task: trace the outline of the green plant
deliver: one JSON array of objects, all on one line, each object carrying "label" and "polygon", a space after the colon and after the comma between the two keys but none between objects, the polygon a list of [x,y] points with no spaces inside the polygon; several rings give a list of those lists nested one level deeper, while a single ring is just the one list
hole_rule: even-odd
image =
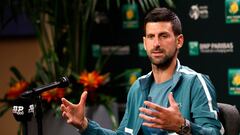
[{"label": "green plant", "polygon": [[[68,76],[72,79],[72,84],[63,94],[61,89],[55,90],[54,92],[44,93],[43,98],[46,99],[46,105],[54,110],[58,110],[58,101],[52,99],[57,96],[59,98],[65,96],[73,102],[78,102],[80,94],[84,88],[83,85],[79,84],[79,78],[81,73],[85,70],[89,70],[86,65],[87,51],[89,46],[90,28],[93,22],[96,6],[102,4],[107,9],[109,9],[111,5],[116,4],[118,8],[123,4],[129,4],[138,3],[144,12],[151,8],[160,6],[160,0],[127,0],[123,2],[120,0],[101,0],[103,1],[95,0],[3,0],[0,4],[0,19],[1,29],[4,29],[7,24],[12,20],[17,21],[17,16],[20,14],[25,14],[32,24],[36,33],[36,36],[38,40],[42,55],[41,59],[36,62],[36,73],[31,80],[26,80],[16,67],[10,68],[16,77],[11,79],[10,88],[14,88],[22,81],[27,83],[28,85],[22,88],[18,89],[20,92],[52,82],[63,76]],[[7,103],[1,109],[2,115],[11,106],[12,100],[9,100],[6,95],[1,101]],[[97,71],[101,74],[101,70],[104,66],[104,60],[95,65],[97,65],[93,70]],[[112,99],[103,96],[100,100],[109,102]],[[174,6],[172,0],[165,0],[170,6]],[[10,16],[5,16],[6,11],[10,13]]]},{"label": "green plant", "polygon": [[[16,19],[17,14],[25,14],[31,22],[36,32],[37,39],[38,39],[42,54],[42,58],[37,64],[37,78],[42,80],[44,83],[49,82],[54,80],[60,76],[65,75],[70,76],[73,72],[78,74],[83,71],[86,67],[86,55],[89,45],[89,40],[90,28],[93,22],[96,6],[101,4],[108,9],[110,8],[110,5],[116,4],[119,8],[121,4],[132,3],[139,3],[144,12],[145,11],[153,7],[160,6],[159,0],[139,0],[135,2],[137,0],[128,0],[122,3],[121,0],[105,0],[101,1],[95,0],[36,0],[32,1],[28,0],[4,0],[0,5],[0,14],[1,16],[0,21],[2,30],[6,24],[12,19]],[[9,8],[12,14],[8,18],[4,18],[4,11]],[[172,0],[165,0],[170,6],[174,6]]]}]

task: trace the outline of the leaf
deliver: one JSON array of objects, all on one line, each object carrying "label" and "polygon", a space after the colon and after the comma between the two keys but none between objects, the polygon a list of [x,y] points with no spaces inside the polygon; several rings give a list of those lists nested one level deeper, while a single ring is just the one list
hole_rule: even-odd
[{"label": "leaf", "polygon": [[16,83],[19,82],[14,78],[10,77],[9,85],[12,86]]},{"label": "leaf", "polygon": [[116,0],[117,6],[119,9],[120,7],[120,0]]},{"label": "leaf", "polygon": [[18,80],[25,80],[25,79],[18,69],[14,66],[13,66],[11,67],[10,68],[10,69],[16,77]]},{"label": "leaf", "polygon": [[112,81],[115,81],[123,77],[124,77],[130,73],[132,72],[129,70],[127,70],[123,72],[114,77]]},{"label": "leaf", "polygon": [[160,7],[160,3],[159,0],[153,0],[156,6],[156,7]]},{"label": "leaf", "polygon": [[6,104],[1,105],[0,108],[0,117],[1,117],[7,112],[10,107],[9,105],[5,103]]},{"label": "leaf", "polygon": [[174,0],[165,0],[168,5],[173,8],[175,8],[176,7],[173,1]]},{"label": "leaf", "polygon": [[144,13],[145,11],[146,13],[146,9],[144,4],[142,0],[139,0],[139,3]]},{"label": "leaf", "polygon": [[44,70],[43,65],[41,63],[37,62],[36,64],[37,68],[37,75],[43,82],[44,83],[49,83],[50,82],[49,78],[50,79],[47,74]]},{"label": "leaf", "polygon": [[150,5],[153,7],[155,6],[154,0],[149,0]]},{"label": "leaf", "polygon": [[22,127],[22,123],[20,123],[18,129],[17,134],[20,135],[21,135]]},{"label": "leaf", "polygon": [[95,68],[98,72],[101,72],[103,67],[104,67],[104,65],[108,62],[112,55],[120,49],[122,48],[120,47],[115,48],[117,49],[111,50],[111,51],[109,55],[108,55],[103,59],[104,56],[101,54],[98,59],[96,63]]},{"label": "leaf", "polygon": [[146,9],[150,9],[150,7],[148,1],[149,0],[143,0],[146,7]]}]

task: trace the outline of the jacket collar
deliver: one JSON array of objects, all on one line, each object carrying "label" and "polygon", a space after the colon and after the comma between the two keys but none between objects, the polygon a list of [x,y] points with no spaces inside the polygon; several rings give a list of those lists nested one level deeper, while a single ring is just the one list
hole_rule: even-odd
[{"label": "jacket collar", "polygon": [[[147,99],[147,96],[149,92],[152,82],[154,81],[152,71],[147,74],[141,77],[139,81],[140,81],[140,85],[142,93],[144,98]],[[181,69],[180,61],[177,58],[177,66],[174,74],[173,75],[173,82],[171,88],[173,91],[174,89],[172,88],[176,87],[176,86],[179,81],[181,77],[181,72],[178,71]]]}]

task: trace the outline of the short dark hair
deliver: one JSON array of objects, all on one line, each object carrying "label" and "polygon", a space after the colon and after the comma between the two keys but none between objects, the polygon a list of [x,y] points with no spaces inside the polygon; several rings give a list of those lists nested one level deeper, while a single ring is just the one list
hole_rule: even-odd
[{"label": "short dark hair", "polygon": [[155,8],[152,10],[145,16],[144,21],[144,31],[145,33],[143,34],[146,34],[146,24],[150,22],[171,22],[173,31],[176,36],[182,34],[182,29],[181,22],[177,15],[172,11],[169,9],[165,8],[161,8],[157,7],[159,8]]}]

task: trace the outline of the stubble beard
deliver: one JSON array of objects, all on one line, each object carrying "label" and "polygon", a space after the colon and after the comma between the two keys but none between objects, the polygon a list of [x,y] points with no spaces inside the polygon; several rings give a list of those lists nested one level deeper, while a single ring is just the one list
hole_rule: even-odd
[{"label": "stubble beard", "polygon": [[169,66],[172,62],[175,56],[176,54],[177,56],[177,50],[178,52],[177,47],[176,49],[173,53],[169,54],[166,54],[166,51],[162,49],[158,50],[161,51],[164,55],[162,57],[154,58],[150,55],[148,55],[149,58],[152,64],[153,65],[157,67],[158,68],[164,69],[168,67],[169,67]]}]

